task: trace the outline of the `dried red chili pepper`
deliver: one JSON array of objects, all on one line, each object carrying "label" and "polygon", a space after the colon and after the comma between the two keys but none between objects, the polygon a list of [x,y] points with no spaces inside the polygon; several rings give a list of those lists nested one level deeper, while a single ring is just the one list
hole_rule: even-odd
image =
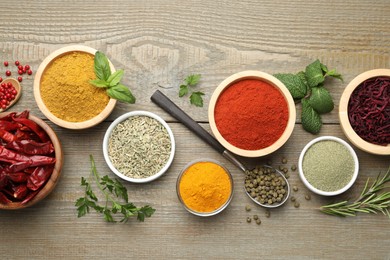
[{"label": "dried red chili pepper", "polygon": [[[31,155],[32,160],[26,161],[22,161],[11,164],[8,168],[9,171],[12,172],[17,172],[22,171],[27,168],[32,167],[48,165],[51,165],[55,163],[56,162],[55,158],[43,156],[41,156],[35,155],[37,156],[32,156]],[[36,157],[36,159],[32,158],[32,157]]]},{"label": "dried red chili pepper", "polygon": [[38,124],[31,120],[26,118],[23,118],[13,117],[13,120],[24,125],[25,126],[29,127],[33,132],[39,136],[42,142],[46,142],[51,140],[50,139],[47,134]]},{"label": "dried red chili pepper", "polygon": [[21,204],[25,204],[31,200],[36,196],[39,191],[38,189],[37,191],[31,192],[27,195],[25,199],[21,202]]},{"label": "dried red chili pepper", "polygon": [[13,119],[16,115],[16,112],[11,112],[13,113],[10,113],[7,115],[1,118],[0,119],[0,120],[7,121],[13,121]]},{"label": "dried red chili pepper", "polygon": [[13,187],[13,197],[18,200],[22,200],[25,199],[29,191],[25,183],[20,185],[16,186]]},{"label": "dried red chili pepper", "polygon": [[1,169],[3,170],[0,170],[0,190],[2,190],[4,188],[8,185],[8,181],[7,174],[5,171],[6,170]]},{"label": "dried red chili pepper", "polygon": [[21,126],[20,124],[8,121],[7,121],[0,119],[0,129],[2,129],[6,131],[14,131],[20,128]]},{"label": "dried red chili pepper", "polygon": [[52,143],[51,142],[39,143],[35,141],[31,140],[16,140],[18,141],[14,141],[7,144],[6,147],[7,148],[20,152],[31,155],[46,155],[50,154],[54,152],[54,147]]},{"label": "dried red chili pepper", "polygon": [[53,171],[54,167],[55,166],[50,165],[50,166],[37,167],[34,171],[27,179],[27,188],[34,191],[38,190],[50,177]]},{"label": "dried red chili pepper", "polygon": [[28,175],[24,172],[16,172],[14,173],[7,173],[6,176],[9,180],[15,183],[22,183],[27,181]]},{"label": "dried red chili pepper", "polygon": [[0,129],[0,138],[7,142],[8,143],[13,141],[16,140],[16,139],[15,135],[14,135],[7,131],[3,129]]}]

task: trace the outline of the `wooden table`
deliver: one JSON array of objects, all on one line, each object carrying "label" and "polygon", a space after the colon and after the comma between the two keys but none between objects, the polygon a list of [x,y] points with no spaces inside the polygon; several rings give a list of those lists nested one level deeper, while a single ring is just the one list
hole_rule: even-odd
[{"label": "wooden table", "polygon": [[[2,1],[0,20],[0,60],[17,61],[28,63],[35,71],[46,56],[60,47],[76,44],[83,44],[105,52],[117,68],[125,69],[124,81],[138,98],[135,105],[118,104],[108,119],[96,127],[81,131],[63,129],[49,122],[39,110],[33,97],[33,76],[25,76],[22,83],[23,94],[14,111],[29,109],[31,113],[45,119],[57,133],[63,145],[65,160],[61,178],[54,191],[43,201],[25,210],[0,212],[0,254],[2,259],[51,259],[58,258],[81,259],[125,259],[129,258],[176,259],[390,259],[390,221],[383,214],[373,215],[361,214],[356,217],[342,218],[325,215],[318,210],[320,206],[340,199],[357,197],[367,179],[387,170],[390,157],[372,155],[356,149],[360,162],[360,171],[356,184],[342,196],[332,199],[311,195],[310,202],[303,198],[309,192],[301,183],[297,172],[290,172],[290,183],[300,189],[293,194],[300,202],[300,208],[294,208],[291,202],[280,208],[271,211],[271,218],[266,218],[264,209],[253,204],[243,191],[244,174],[182,125],[149,100],[157,88],[171,98],[174,102],[208,130],[207,106],[213,91],[220,82],[231,74],[248,69],[260,70],[271,74],[281,72],[297,72],[317,58],[330,68],[336,68],[344,77],[344,83],[333,79],[327,83],[337,106],[332,112],[323,116],[324,125],[319,135],[333,135],[346,139],[340,127],[338,117],[338,104],[343,89],[355,76],[370,69],[390,67],[390,4],[388,0],[366,1],[361,0],[331,1],[280,0],[252,1],[92,1]],[[78,219],[74,203],[83,193],[79,180],[90,173],[89,153],[94,156],[99,173],[115,177],[104,161],[101,147],[104,133],[111,122],[123,113],[134,110],[146,110],[158,114],[168,122],[174,132],[177,148],[173,164],[165,175],[152,183],[138,185],[126,183],[131,201],[138,205],[148,203],[158,210],[143,223],[133,220],[126,224],[107,224],[95,212]],[[175,189],[176,177],[189,161],[204,157],[218,160],[232,172],[234,179],[234,197],[229,207],[219,215],[207,219],[190,215],[179,203]],[[317,136],[302,131],[299,115],[292,136],[282,148],[266,158],[259,158],[256,162],[260,165],[271,158],[276,165],[284,155],[288,159],[288,166],[295,164],[304,145]],[[202,108],[190,106],[188,98],[178,98],[178,88],[184,78],[191,73],[200,73],[203,79],[196,89],[204,92],[205,104]],[[247,223],[246,219],[256,214],[261,218],[263,224]],[[3,78],[6,70],[1,61],[0,72]],[[252,211],[246,212],[245,205],[251,205]]]}]

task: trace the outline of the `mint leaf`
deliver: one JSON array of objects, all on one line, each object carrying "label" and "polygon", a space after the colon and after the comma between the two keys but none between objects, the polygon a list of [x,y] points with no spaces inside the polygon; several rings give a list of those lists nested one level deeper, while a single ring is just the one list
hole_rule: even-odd
[{"label": "mint leaf", "polygon": [[180,88],[179,93],[179,97],[182,97],[188,93],[188,86],[186,85],[181,85]]},{"label": "mint leaf", "polygon": [[111,75],[111,71],[107,57],[102,53],[102,52],[98,51],[95,53],[94,60],[94,68],[96,77],[101,80],[107,81],[110,75]]},{"label": "mint leaf", "polygon": [[192,74],[194,75],[190,75],[184,80],[186,84],[186,85],[191,86],[192,86],[196,85],[199,81],[201,77],[201,75],[199,74]]},{"label": "mint leaf", "polygon": [[92,80],[88,81],[91,82],[89,83],[97,87],[101,88],[108,87],[109,85],[109,83],[103,80],[99,79],[94,79],[96,80]]},{"label": "mint leaf", "polygon": [[325,78],[323,74],[323,67],[318,59],[317,60],[307,66],[305,72],[306,77],[308,86],[312,88],[313,87],[315,87],[324,82]]},{"label": "mint leaf", "polygon": [[199,107],[203,107],[203,102],[202,95],[204,95],[204,93],[200,92],[193,92],[190,97],[190,103],[194,105]]},{"label": "mint leaf", "polygon": [[337,73],[335,69],[328,71],[325,73],[325,76],[328,76],[339,79],[339,80],[343,81],[343,78],[341,74]]},{"label": "mint leaf", "polygon": [[302,106],[302,110],[301,115],[302,125],[305,130],[313,134],[317,134],[320,130],[322,125],[321,117],[320,116],[310,105],[308,101],[305,98],[301,100]]},{"label": "mint leaf", "polygon": [[308,100],[309,105],[317,112],[320,114],[327,113],[332,111],[334,107],[334,104],[331,96],[328,90],[323,87],[313,87],[311,91],[311,95]]},{"label": "mint leaf", "polygon": [[122,78],[124,73],[125,72],[121,69],[116,71],[112,74],[111,74],[107,80],[107,83],[108,81],[110,87],[112,87],[118,84]]},{"label": "mint leaf", "polygon": [[288,73],[289,74],[275,74],[274,76],[278,79],[284,84],[291,94],[294,99],[299,99],[303,98],[306,94],[307,90],[307,88],[306,84],[301,75]]},{"label": "mint leaf", "polygon": [[121,84],[117,84],[117,85],[111,87],[107,89],[107,94],[111,97],[120,101],[129,103],[131,104],[135,103],[135,98],[127,87]]}]

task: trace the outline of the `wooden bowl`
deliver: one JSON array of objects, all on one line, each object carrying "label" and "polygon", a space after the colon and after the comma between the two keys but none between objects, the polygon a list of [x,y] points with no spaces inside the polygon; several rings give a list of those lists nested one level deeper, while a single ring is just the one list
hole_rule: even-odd
[{"label": "wooden bowl", "polygon": [[[238,155],[245,157],[260,157],[265,156],[279,149],[288,140],[291,135],[295,125],[296,115],[295,103],[290,93],[283,83],[271,75],[260,71],[244,71],[232,75],[221,82],[214,92],[210,100],[208,111],[209,122],[212,132],[217,140],[228,150]],[[253,79],[265,82],[276,88],[284,98],[287,104],[288,112],[288,118],[286,127],[280,137],[272,144],[264,148],[256,150],[248,150],[237,147],[227,141],[218,129],[215,119],[215,108],[219,98],[223,92],[233,84],[246,79]],[[263,103],[258,105],[264,105]]]},{"label": "wooden bowl", "polygon": [[[44,186],[35,196],[35,197],[25,204],[21,204],[20,202],[15,202],[8,204],[0,204],[0,209],[9,210],[14,210],[29,207],[37,203],[42,200],[52,192],[58,182],[60,177],[63,164],[63,153],[61,143],[53,129],[41,119],[37,117],[30,114],[28,118],[36,123],[46,132],[54,146],[56,162],[55,161],[54,169],[49,179]],[[0,114],[0,118],[1,118],[7,115],[12,112],[5,112]]]},{"label": "wooden bowl", "polygon": [[[114,108],[116,104],[117,100],[110,98],[110,99],[107,105],[101,113],[94,117],[88,120],[81,122],[72,122],[66,121],[52,114],[43,101],[41,96],[40,87],[42,77],[47,67],[56,59],[60,57],[68,54],[75,51],[88,53],[94,55],[98,51],[90,47],[79,45],[74,45],[70,46],[64,47],[55,51],[48,56],[44,60],[40,65],[36,73],[34,81],[34,96],[38,106],[42,113],[51,121],[57,125],[65,128],[72,129],[84,129],[92,127],[100,123],[110,115]],[[112,72],[115,72],[115,69],[112,63],[109,60],[110,67]]]},{"label": "wooden bowl", "polygon": [[344,133],[347,137],[355,146],[364,151],[372,154],[383,155],[390,155],[390,143],[386,146],[379,145],[371,143],[361,138],[353,129],[350,123],[348,116],[348,105],[351,95],[356,88],[363,82],[368,79],[375,77],[381,76],[385,76],[390,77],[390,69],[375,69],[363,73],[354,78],[347,86],[344,91],[340,99],[339,112],[339,117],[341,126]]}]

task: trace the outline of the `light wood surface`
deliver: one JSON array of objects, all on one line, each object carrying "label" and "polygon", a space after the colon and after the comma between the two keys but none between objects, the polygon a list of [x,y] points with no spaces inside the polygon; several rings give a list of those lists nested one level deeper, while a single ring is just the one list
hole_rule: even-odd
[{"label": "light wood surface", "polygon": [[[51,194],[38,204],[23,210],[0,212],[0,250],[2,259],[126,259],[130,258],[169,259],[390,259],[390,220],[382,214],[372,215],[361,214],[356,217],[340,218],[325,215],[317,210],[320,206],[335,200],[357,197],[367,178],[372,178],[389,167],[390,157],[370,154],[354,147],[360,160],[360,171],[355,185],[344,194],[335,198],[326,198],[311,194],[310,202],[303,199],[307,191],[299,179],[298,172],[290,172],[290,184],[298,187],[300,191],[291,193],[300,201],[300,208],[294,208],[291,202],[271,211],[271,218],[266,218],[264,209],[254,204],[243,190],[244,174],[187,129],[150,101],[150,96],[158,89],[168,96],[181,108],[208,130],[207,106],[213,91],[226,77],[242,70],[260,70],[268,73],[297,72],[317,58],[330,68],[336,68],[344,77],[344,82],[329,80],[327,85],[335,101],[335,110],[323,116],[324,125],[319,135],[315,136],[303,131],[300,122],[300,108],[298,104],[296,125],[290,139],[277,151],[268,157],[250,161],[259,164],[271,158],[276,166],[284,155],[288,158],[288,165],[297,164],[300,152],[309,141],[318,136],[331,135],[346,139],[339,124],[338,107],[341,94],[348,82],[364,71],[380,68],[390,68],[390,2],[386,0],[368,1],[359,0],[333,1],[282,0],[206,1],[164,1],[160,0],[134,1],[5,1],[0,2],[0,74],[4,79],[5,69],[1,62],[8,60],[11,64],[17,60],[32,67],[34,74],[23,78],[23,95],[12,110],[17,111],[28,109],[53,127],[63,145],[64,165],[60,180]],[[74,202],[84,194],[79,182],[82,176],[86,177],[90,171],[89,154],[94,155],[99,173],[114,176],[104,161],[102,150],[103,136],[110,123],[122,114],[135,110],[146,110],[158,114],[168,122],[176,138],[176,153],[172,166],[164,176],[148,184],[126,184],[130,200],[137,205],[148,203],[158,211],[143,223],[132,221],[126,224],[107,224],[95,212],[78,219]],[[53,125],[40,111],[33,96],[33,77],[40,63],[52,52],[62,47],[79,43],[103,51],[117,68],[125,69],[124,83],[130,86],[137,99],[136,105],[118,103],[110,116],[97,126],[84,130],[70,130]],[[208,218],[193,216],[184,209],[177,198],[175,187],[177,176],[187,163],[198,158],[217,159],[231,171],[234,181],[234,196],[229,207],[219,215]],[[179,98],[178,91],[183,79],[190,73],[201,73],[202,79],[196,89],[205,93],[204,108],[191,106],[187,97]],[[261,218],[263,224],[246,223],[246,219],[256,214]],[[253,208],[249,213],[244,210],[247,203]]]}]

